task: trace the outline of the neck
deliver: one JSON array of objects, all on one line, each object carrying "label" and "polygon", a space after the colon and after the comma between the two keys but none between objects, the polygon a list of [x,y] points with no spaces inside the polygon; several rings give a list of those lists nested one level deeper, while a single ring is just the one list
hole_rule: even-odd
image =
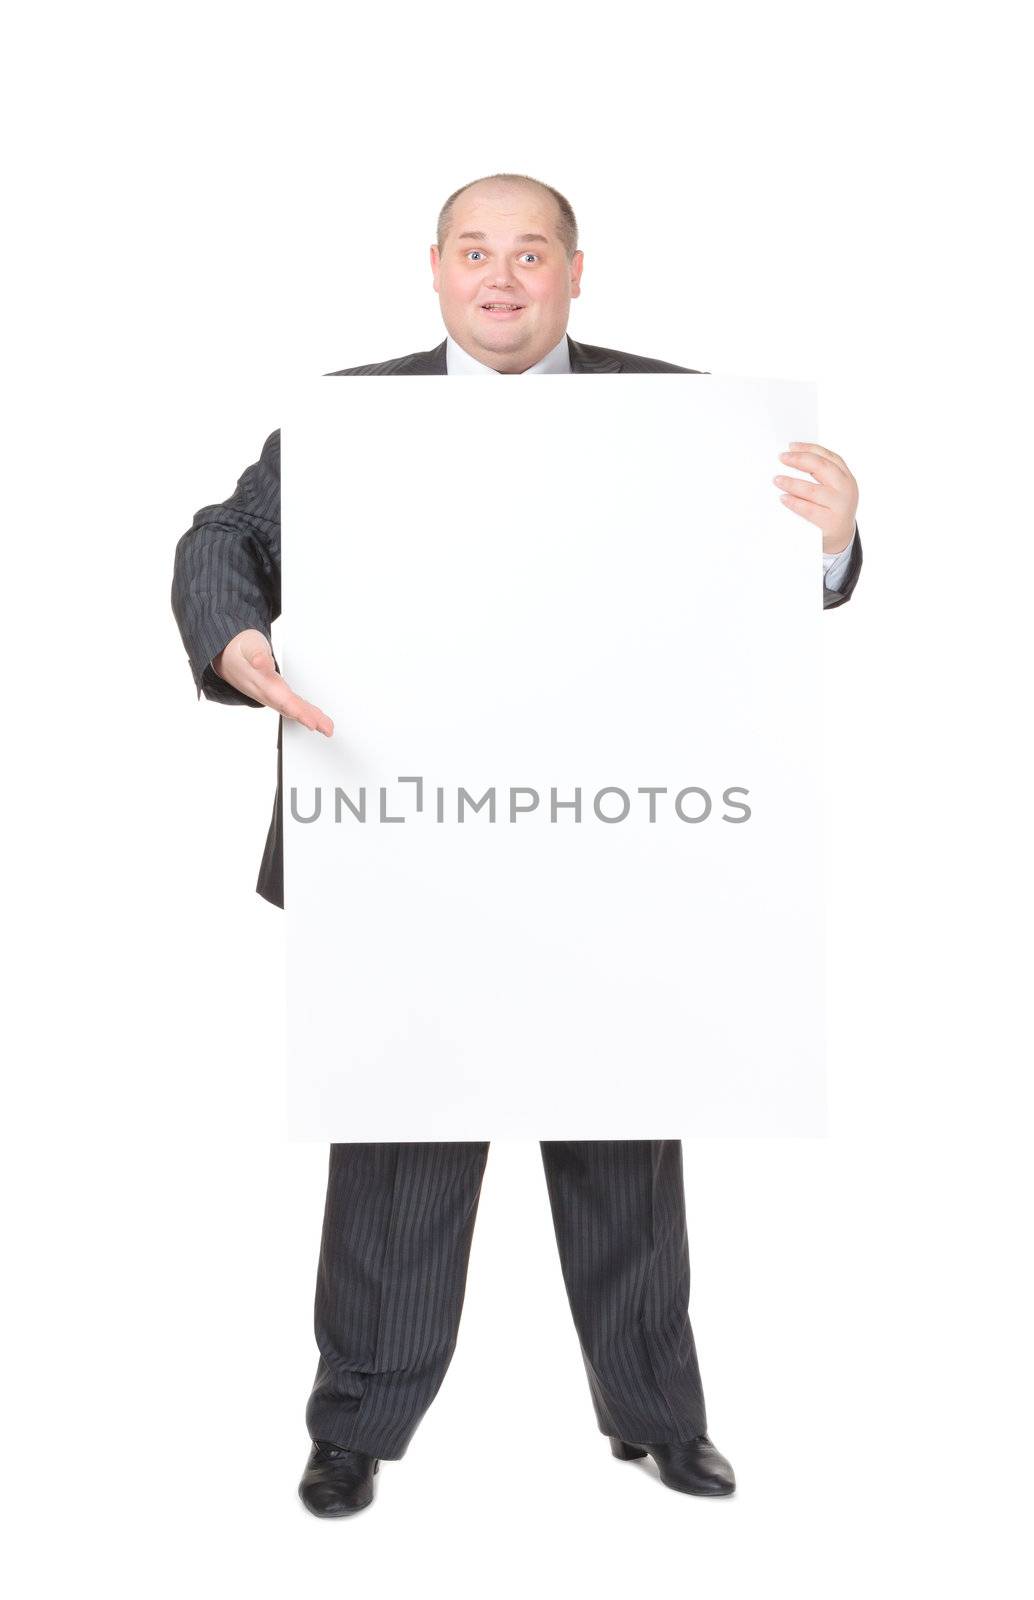
[{"label": "neck", "polygon": [[516,375],[527,371],[545,357],[566,335],[566,330],[546,348],[531,354],[524,352],[499,352],[472,348],[464,343],[462,339],[450,331],[450,336],[456,344],[475,360],[499,373]]}]

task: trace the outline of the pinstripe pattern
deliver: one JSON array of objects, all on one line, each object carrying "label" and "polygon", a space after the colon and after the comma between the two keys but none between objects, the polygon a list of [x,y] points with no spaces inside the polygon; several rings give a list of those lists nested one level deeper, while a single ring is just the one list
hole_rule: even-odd
[{"label": "pinstripe pattern", "polygon": [[[280,614],[280,437],[278,429],[266,439],[259,460],[245,470],[228,500],[201,508],[176,546],[171,605],[183,640],[198,695],[220,703],[253,706],[260,704],[235,690],[212,670],[211,661],[231,638],[246,628],[257,628],[271,641],[271,624]],[[277,906],[284,907],[282,718],[278,727],[276,793],[256,887],[259,894]],[[666,362],[573,341],[568,335],[572,374],[694,372]],[[446,375],[446,340],[434,348],[386,361],[342,370],[326,376]],[[862,564],[861,539],[857,534],[848,571],[838,591],[822,587],[823,604],[826,609],[845,604],[854,590]]]},{"label": "pinstripe pattern", "polygon": [[305,1418],[310,1435],[389,1460],[402,1457],[418,1422],[436,1394],[453,1353],[464,1295],[468,1258],[489,1145],[473,1143],[332,1144],[316,1293],[315,1326],[320,1359]]},{"label": "pinstripe pattern", "polygon": [[[485,1143],[332,1144],[316,1296],[315,1323],[320,1359],[305,1418],[310,1435],[386,1459],[400,1459],[443,1380],[456,1345],[473,1230],[489,1146]],[[689,1269],[681,1149],[678,1141],[614,1141],[610,1142],[542,1142],[541,1149],[561,1265],[600,1431],[639,1442],[688,1439],[706,1431],[706,1415],[688,1309]]]},{"label": "pinstripe pattern", "polygon": [[[306,1415],[309,1434],[386,1459],[400,1459],[443,1379],[456,1345],[472,1236],[488,1150],[485,1143],[332,1144],[315,1307],[319,1364]],[[561,1266],[600,1431],[640,1443],[685,1440],[706,1431],[705,1408],[688,1308],[690,1278],[681,1147],[678,1141],[542,1142],[541,1150]],[[171,601],[199,696],[227,704],[257,705],[214,674],[210,661],[236,633],[253,626],[267,635],[280,612],[280,437],[274,431],[227,501],[201,508],[177,545]],[[691,369],[569,340],[573,373],[684,372]],[[282,908],[282,718],[278,732],[277,789],[257,890]],[[446,375],[445,341],[432,350],[328,375]],[[858,536],[850,568],[839,591],[822,590],[825,608],[844,604],[855,588],[863,557]]]},{"label": "pinstripe pattern", "polygon": [[635,1442],[689,1439],[706,1432],[705,1407],[688,1309],[690,1276],[681,1145],[678,1140],[640,1141],[543,1142],[541,1148],[562,1270],[600,1430]]}]

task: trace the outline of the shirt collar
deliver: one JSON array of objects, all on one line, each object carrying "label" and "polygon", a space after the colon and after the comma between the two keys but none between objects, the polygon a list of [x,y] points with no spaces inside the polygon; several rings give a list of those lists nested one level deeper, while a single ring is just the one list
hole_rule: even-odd
[{"label": "shirt collar", "polygon": [[[446,342],[446,362],[448,375],[503,375],[473,357],[448,335]],[[540,375],[572,372],[566,331],[560,341],[539,361],[520,375]]]}]

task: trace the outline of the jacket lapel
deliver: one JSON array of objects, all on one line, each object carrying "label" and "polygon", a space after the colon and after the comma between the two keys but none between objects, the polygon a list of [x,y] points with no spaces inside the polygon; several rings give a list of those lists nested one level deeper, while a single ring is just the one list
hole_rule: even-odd
[{"label": "jacket lapel", "polygon": [[590,347],[581,346],[568,335],[568,342],[572,373],[618,373],[622,371],[622,364],[615,353],[598,349],[590,355]]},{"label": "jacket lapel", "polygon": [[[616,353],[579,344],[568,335],[568,342],[572,373],[619,373],[624,369]],[[412,375],[443,375],[447,374],[446,349],[446,339],[432,350],[415,353],[406,365],[398,370],[402,373]]]},{"label": "jacket lapel", "polygon": [[407,375],[447,375],[446,348],[446,339],[440,345],[431,350],[418,353],[411,357],[409,364],[400,370]]}]

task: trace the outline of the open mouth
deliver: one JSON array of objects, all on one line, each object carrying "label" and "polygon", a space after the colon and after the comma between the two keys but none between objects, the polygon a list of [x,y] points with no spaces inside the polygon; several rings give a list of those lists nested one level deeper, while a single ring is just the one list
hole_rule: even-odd
[{"label": "open mouth", "polygon": [[523,304],[511,302],[488,302],[481,304],[480,308],[483,312],[491,317],[504,320],[516,316],[525,308]]}]

